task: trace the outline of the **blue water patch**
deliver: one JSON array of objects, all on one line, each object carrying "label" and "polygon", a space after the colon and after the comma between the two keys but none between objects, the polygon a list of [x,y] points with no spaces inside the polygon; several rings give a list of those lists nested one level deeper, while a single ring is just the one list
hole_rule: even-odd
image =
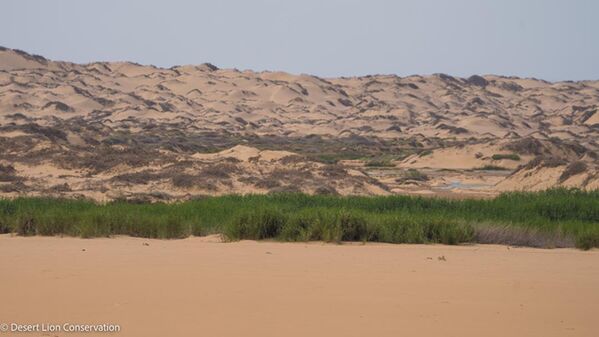
[{"label": "blue water patch", "polygon": [[434,188],[438,188],[443,190],[464,189],[487,189],[492,187],[494,185],[488,184],[465,184],[460,181],[452,181],[451,183],[434,187]]}]

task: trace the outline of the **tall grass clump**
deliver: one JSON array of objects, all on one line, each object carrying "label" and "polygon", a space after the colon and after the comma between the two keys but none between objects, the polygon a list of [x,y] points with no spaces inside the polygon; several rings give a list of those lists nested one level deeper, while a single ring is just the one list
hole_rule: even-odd
[{"label": "tall grass clump", "polygon": [[220,233],[230,240],[252,239],[256,240],[305,241],[320,240],[330,242],[353,241],[370,241],[394,243],[433,243],[456,244],[469,242],[498,243],[542,247],[566,247],[575,246],[585,249],[599,246],[599,191],[586,191],[563,189],[555,189],[541,192],[511,192],[486,200],[460,200],[406,196],[381,196],[377,197],[291,194],[249,195],[227,195],[173,203],[135,204],[119,201],[99,204],[91,201],[43,198],[0,199],[0,233],[14,233],[20,235],[64,235],[86,237],[104,237],[116,235],[171,239]]},{"label": "tall grass clump", "polygon": [[283,213],[276,209],[272,208],[266,208],[250,211],[252,212],[242,213],[238,215],[225,227],[224,232],[225,236],[231,240],[250,239],[254,240],[271,239],[277,237],[284,226],[287,222],[287,218]]},{"label": "tall grass clump", "polygon": [[330,242],[355,241],[370,241],[394,243],[433,243],[456,244],[467,242],[471,242],[474,237],[474,231],[473,226],[439,218],[413,217],[368,214],[364,212],[341,209],[307,208],[294,215],[287,216],[279,211],[269,210],[254,210],[238,215],[226,229],[224,233],[230,240],[249,239],[272,239],[284,241],[312,241],[316,240]]},{"label": "tall grass clump", "polygon": [[581,249],[588,250],[595,247],[599,247],[599,230],[587,230],[589,231],[582,232],[577,235],[576,240],[576,247]]}]

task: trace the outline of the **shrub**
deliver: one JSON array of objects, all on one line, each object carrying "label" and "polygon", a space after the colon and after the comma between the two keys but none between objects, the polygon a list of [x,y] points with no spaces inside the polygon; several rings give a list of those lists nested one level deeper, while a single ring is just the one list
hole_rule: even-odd
[{"label": "shrub", "polygon": [[22,181],[18,180],[16,181],[8,184],[4,184],[0,185],[0,192],[10,193],[11,192],[22,192],[27,190],[28,186],[23,183]]},{"label": "shrub", "polygon": [[347,170],[340,165],[334,164],[331,164],[327,165],[322,168],[320,173],[325,177],[332,178],[342,178],[346,176],[347,174]]},{"label": "shrub", "polygon": [[518,161],[521,159],[519,155],[517,154],[513,154],[513,153],[511,154],[496,154],[492,155],[492,159],[495,160],[501,160],[505,159],[509,160]]},{"label": "shrub", "polygon": [[71,192],[72,190],[69,184],[67,183],[62,183],[64,184],[59,184],[51,186],[47,191],[52,193]]},{"label": "shrub", "polygon": [[475,236],[474,241],[478,243],[491,244],[501,244],[515,246],[519,246],[543,248],[557,248],[570,247],[574,246],[572,239],[558,232],[552,232],[542,231],[535,228],[522,228],[497,224],[493,225],[480,225],[475,228]]},{"label": "shrub", "polygon": [[513,151],[524,154],[529,154],[539,156],[543,154],[545,150],[545,147],[542,142],[534,138],[524,138],[517,140],[510,143],[505,146],[505,149]]},{"label": "shrub", "polygon": [[507,168],[495,165],[484,165],[484,166],[477,168],[473,169],[476,170],[493,170],[497,171],[502,170],[510,170]]},{"label": "shrub", "polygon": [[339,194],[337,190],[333,187],[328,185],[322,185],[324,186],[319,186],[319,187],[315,189],[314,194],[317,195],[337,195]]},{"label": "shrub", "polygon": [[20,179],[17,175],[16,177],[16,172],[15,168],[11,165],[4,165],[0,164],[0,182],[12,182]]},{"label": "shrub", "polygon": [[128,173],[121,174],[113,177],[111,180],[121,182],[133,184],[138,184],[145,185],[149,183],[150,181],[160,179],[161,175],[152,172],[148,170],[143,170],[143,171]]},{"label": "shrub", "polygon": [[267,177],[261,179],[259,178],[252,177],[248,178],[244,178],[239,180],[241,181],[249,183],[254,182],[254,185],[259,188],[270,189],[276,188],[281,186],[281,184],[278,180]]},{"label": "shrub", "polygon": [[394,165],[391,160],[379,159],[373,159],[366,162],[365,166],[370,167],[395,167],[395,163]]},{"label": "shrub", "polygon": [[581,161],[577,161],[570,163],[562,173],[559,179],[560,183],[565,181],[569,178],[576,175],[583,173],[587,170],[587,164]]},{"label": "shrub", "polygon": [[313,156],[309,157],[314,161],[326,164],[336,164],[342,159],[338,156],[333,154],[319,154]]},{"label": "shrub", "polygon": [[189,174],[181,173],[179,174],[175,174],[171,179],[173,186],[181,188],[190,188],[197,184],[197,177]]},{"label": "shrub", "polygon": [[230,178],[231,173],[239,171],[238,167],[233,163],[227,162],[219,163],[205,167],[200,170],[199,176],[206,178],[222,179],[226,179]]},{"label": "shrub", "polygon": [[591,231],[587,232],[584,232],[580,234],[576,237],[576,247],[581,249],[588,250],[592,248],[599,248],[599,231],[589,232]]},{"label": "shrub", "polygon": [[407,180],[424,181],[428,181],[429,177],[425,174],[421,172],[416,169],[411,168],[404,172],[404,176],[400,179],[403,181]]},{"label": "shrub", "polygon": [[433,152],[433,151],[429,149],[430,150],[424,150],[419,153],[418,156],[421,157],[427,156],[432,154]]}]

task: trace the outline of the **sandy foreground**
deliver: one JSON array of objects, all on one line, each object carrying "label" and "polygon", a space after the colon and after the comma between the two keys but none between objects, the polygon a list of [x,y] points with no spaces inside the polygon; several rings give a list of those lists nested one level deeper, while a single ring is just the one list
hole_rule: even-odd
[{"label": "sandy foreground", "polygon": [[[107,239],[50,238],[45,237],[25,238],[2,235],[0,239],[0,283],[2,290],[0,305],[0,323],[80,324],[101,323],[120,324],[121,331],[118,336],[575,336],[599,336],[599,250],[586,252],[568,249],[548,250],[477,245],[471,246],[355,244],[347,245],[257,242],[219,243],[213,238],[195,238],[167,241],[123,237]],[[17,333],[3,332],[0,336],[60,336],[75,335],[96,336],[108,334],[50,333],[45,332]]]}]

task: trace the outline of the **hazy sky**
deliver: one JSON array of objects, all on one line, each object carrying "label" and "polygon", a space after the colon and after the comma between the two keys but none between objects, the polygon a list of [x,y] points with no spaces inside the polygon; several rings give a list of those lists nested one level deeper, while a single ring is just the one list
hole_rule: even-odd
[{"label": "hazy sky", "polygon": [[496,74],[543,78],[549,80],[599,79],[599,1],[593,0],[476,0],[400,1],[364,0],[278,0],[158,1],[92,0],[53,1],[1,0],[0,5],[0,45],[21,49],[53,59],[81,62],[125,60],[168,67],[173,65],[211,62],[220,67],[259,70],[275,70],[329,76],[393,73],[400,75],[442,73],[463,76],[474,74]]}]

